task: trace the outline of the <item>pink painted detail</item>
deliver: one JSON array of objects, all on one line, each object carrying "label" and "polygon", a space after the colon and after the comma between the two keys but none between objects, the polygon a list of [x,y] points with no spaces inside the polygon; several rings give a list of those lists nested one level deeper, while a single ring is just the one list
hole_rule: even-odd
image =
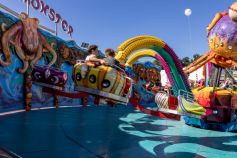
[{"label": "pink painted detail", "polygon": [[176,66],[177,66],[177,70],[178,70],[182,77],[184,82],[187,89],[187,90],[191,90],[190,89],[189,83],[184,73],[182,65],[179,59],[173,50],[166,44],[164,47],[164,51],[165,49],[173,59]]},{"label": "pink painted detail", "polygon": [[212,63],[211,62],[206,63],[208,64],[208,72],[209,78],[211,73]]},{"label": "pink painted detail", "polygon": [[[205,63],[203,71],[204,78],[204,82],[206,82],[207,78],[207,72],[206,67],[207,65]],[[204,84],[205,86],[205,83]]]},{"label": "pink painted detail", "polygon": [[168,78],[171,85],[175,83],[171,75],[171,71],[168,65],[165,61],[160,55],[156,54],[155,57],[156,59],[160,61],[166,73]]}]

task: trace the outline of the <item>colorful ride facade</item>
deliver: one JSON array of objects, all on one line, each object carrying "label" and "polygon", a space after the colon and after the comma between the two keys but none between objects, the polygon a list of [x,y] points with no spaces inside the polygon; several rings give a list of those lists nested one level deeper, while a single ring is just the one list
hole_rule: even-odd
[{"label": "colorful ride facade", "polygon": [[[185,120],[187,124],[198,126],[202,128],[212,128],[217,130],[230,131],[237,130],[235,118],[236,110],[236,91],[217,87],[218,78],[216,77],[211,87],[208,83],[205,87],[199,87],[192,90],[187,79],[186,75],[211,61],[218,77],[222,70],[236,65],[236,42],[237,38],[235,38],[237,26],[233,12],[218,14],[208,29],[209,31],[208,39],[211,51],[206,54],[190,65],[183,70],[182,64],[173,50],[167,43],[160,39],[152,36],[143,35],[128,39],[117,48],[117,53],[115,58],[121,65],[117,67],[112,65],[96,65],[92,66],[83,61],[88,54],[87,50],[81,48],[73,41],[65,41],[43,30],[39,29],[39,23],[38,19],[29,17],[24,13],[20,14],[20,20],[0,11],[1,38],[0,79],[0,112],[7,112],[16,110],[51,107],[83,105],[91,104],[102,105],[100,104],[119,105],[123,104],[131,105],[145,113],[164,118],[179,120],[181,115],[186,116]],[[151,69],[147,72],[146,82],[150,82],[145,90],[138,82],[145,81],[144,70],[136,71],[136,61],[143,57],[151,57],[160,62],[168,77],[172,90],[167,92],[156,90],[149,87],[153,84],[159,85],[160,78],[159,73]],[[136,80],[132,77],[133,72],[137,74],[140,79]],[[139,100],[139,96],[148,96],[148,100]],[[206,83],[210,80],[211,76],[206,74]],[[231,11],[235,10],[235,4],[229,8]],[[149,108],[147,103],[152,103],[153,108]],[[82,74],[85,68],[87,74]],[[223,103],[219,100],[225,100]],[[84,102],[86,97],[87,102]]]}]

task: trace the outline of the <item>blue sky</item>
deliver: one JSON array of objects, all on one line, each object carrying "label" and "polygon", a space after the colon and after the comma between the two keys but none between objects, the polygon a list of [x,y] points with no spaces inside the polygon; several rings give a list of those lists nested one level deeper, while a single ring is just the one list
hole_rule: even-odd
[{"label": "blue sky", "polygon": [[[221,12],[228,9],[228,7],[236,0],[42,0],[57,12],[72,25],[74,29],[73,38],[78,44],[80,46],[82,42],[97,44],[102,51],[109,47],[115,49],[124,41],[134,36],[146,34],[155,36],[162,39],[172,47],[180,58],[187,56],[192,57],[194,53],[204,54],[208,49],[206,34],[206,28],[213,18],[216,12]],[[17,12],[26,11],[26,5],[20,0],[0,0],[1,3],[16,11]],[[30,9],[30,15],[39,18],[41,24],[54,30],[54,23],[37,11]],[[192,15],[190,17],[190,28],[188,24],[188,19],[184,14],[184,10],[189,7],[192,11]],[[70,38],[59,26],[59,37],[69,41]],[[191,32],[191,41],[189,35],[189,27]]]}]

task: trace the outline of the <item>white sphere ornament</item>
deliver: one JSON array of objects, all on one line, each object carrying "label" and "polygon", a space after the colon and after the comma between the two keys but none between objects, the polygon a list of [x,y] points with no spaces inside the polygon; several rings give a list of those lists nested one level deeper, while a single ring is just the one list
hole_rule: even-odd
[{"label": "white sphere ornament", "polygon": [[185,9],[184,13],[186,16],[190,16],[192,14],[192,10],[188,8],[189,9]]}]

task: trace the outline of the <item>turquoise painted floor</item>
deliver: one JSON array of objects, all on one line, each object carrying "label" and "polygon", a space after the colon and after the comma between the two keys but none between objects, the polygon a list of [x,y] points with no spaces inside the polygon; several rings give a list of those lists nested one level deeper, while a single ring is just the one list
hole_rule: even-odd
[{"label": "turquoise painted floor", "polygon": [[120,107],[93,107],[71,108],[54,109],[26,112],[0,117],[0,146],[10,150],[25,158],[49,158],[53,157],[58,158],[92,158],[96,157],[101,158],[151,158],[155,157],[192,158],[192,157],[199,158],[205,157],[216,158],[237,158],[237,133],[233,133],[219,132],[195,128],[185,125],[183,121],[176,121],[164,120],[135,111],[132,107],[126,106]]}]

